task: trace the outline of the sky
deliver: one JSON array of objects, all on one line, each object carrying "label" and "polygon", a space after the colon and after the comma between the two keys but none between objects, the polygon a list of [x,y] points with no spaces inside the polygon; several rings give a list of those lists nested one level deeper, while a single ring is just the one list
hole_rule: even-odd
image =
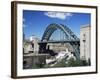
[{"label": "sky", "polygon": [[41,39],[46,28],[49,24],[54,23],[59,24],[63,24],[70,28],[76,35],[77,36],[79,37],[80,35],[80,27],[83,25],[90,24],[91,22],[90,23],[91,19],[91,14],[87,13],[81,13],[65,12],[57,12],[53,11],[55,12],[49,11],[41,11],[27,10],[23,10],[23,31],[25,35],[26,36],[24,37],[28,39],[30,36],[34,35],[38,38]]}]

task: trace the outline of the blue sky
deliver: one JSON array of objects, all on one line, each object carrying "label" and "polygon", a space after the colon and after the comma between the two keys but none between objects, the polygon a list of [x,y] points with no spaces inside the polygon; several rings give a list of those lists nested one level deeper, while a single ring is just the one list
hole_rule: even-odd
[{"label": "blue sky", "polygon": [[91,15],[88,13],[77,13],[63,12],[59,12],[43,11],[37,11],[27,10],[23,10],[23,31],[25,35],[25,38],[29,38],[30,36],[34,35],[39,38],[41,39],[44,32],[47,26],[52,23],[63,24],[70,28],[79,38],[80,32],[80,26],[92,23],[90,22],[91,18]]}]

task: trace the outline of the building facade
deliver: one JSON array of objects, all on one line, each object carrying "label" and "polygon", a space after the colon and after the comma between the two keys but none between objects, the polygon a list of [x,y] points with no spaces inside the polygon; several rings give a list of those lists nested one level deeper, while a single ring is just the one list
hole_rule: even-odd
[{"label": "building facade", "polygon": [[88,62],[90,62],[91,58],[91,51],[90,53],[91,49],[90,51],[91,47],[90,45],[91,41],[91,29],[90,25],[83,25],[85,26],[81,26],[80,31],[80,59],[85,60]]},{"label": "building facade", "polygon": [[31,36],[29,40],[24,40],[23,49],[23,69],[28,69],[39,68],[44,64],[46,63],[46,56],[50,56],[47,54],[40,54],[39,51],[39,43],[38,45],[39,39],[37,37],[33,36]]}]

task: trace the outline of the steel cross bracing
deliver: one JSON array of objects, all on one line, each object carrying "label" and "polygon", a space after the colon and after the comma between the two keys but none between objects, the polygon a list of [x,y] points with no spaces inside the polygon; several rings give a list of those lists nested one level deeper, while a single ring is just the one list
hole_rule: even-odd
[{"label": "steel cross bracing", "polygon": [[[80,44],[80,39],[70,30],[72,29],[70,29],[66,26],[62,24],[57,24],[53,23],[49,25],[44,32],[43,37],[42,35],[42,39],[40,43],[55,43],[59,42],[57,43],[62,42],[60,43],[65,42],[71,43],[70,44],[73,48],[74,49],[76,58],[79,59],[80,53],[80,48],[79,50]],[[57,30],[58,29],[59,29],[64,32],[67,38],[65,39],[67,40],[57,41],[51,41],[49,40],[53,33],[53,32]]]}]

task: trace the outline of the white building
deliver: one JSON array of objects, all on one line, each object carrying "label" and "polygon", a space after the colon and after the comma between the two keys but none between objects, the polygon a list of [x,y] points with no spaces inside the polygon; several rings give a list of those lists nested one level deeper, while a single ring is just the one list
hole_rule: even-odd
[{"label": "white building", "polygon": [[30,53],[31,52],[32,54],[33,51],[32,42],[31,42],[28,40],[24,40],[23,47],[24,51],[24,55],[26,53]]},{"label": "white building", "polygon": [[91,29],[90,25],[83,25],[85,26],[81,26],[80,33],[80,59],[86,60],[88,62],[90,59],[91,61],[91,54],[90,50],[91,46],[90,47],[91,40],[90,36],[91,38]]},{"label": "white building", "polygon": [[39,39],[33,35],[30,37],[30,41],[33,43],[34,51],[34,52],[38,52],[39,50],[39,43],[38,45]]}]

